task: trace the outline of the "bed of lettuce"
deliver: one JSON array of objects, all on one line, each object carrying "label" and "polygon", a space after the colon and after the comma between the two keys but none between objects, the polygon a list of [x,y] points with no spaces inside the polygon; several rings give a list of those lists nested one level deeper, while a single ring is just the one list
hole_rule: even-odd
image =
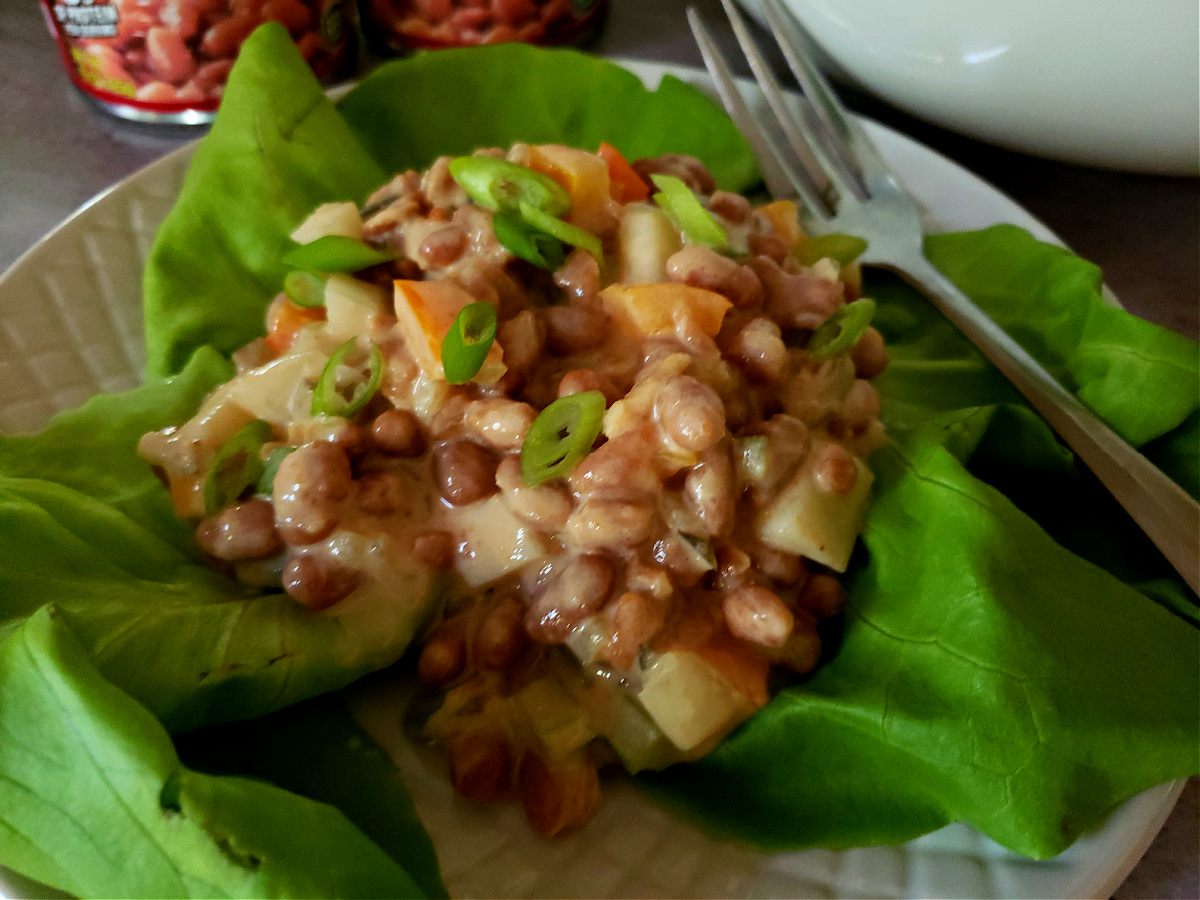
[{"label": "bed of lettuce", "polygon": [[[139,434],[187,418],[206,391],[230,374],[225,354],[261,333],[263,308],[278,287],[287,232],[319,201],[361,199],[395,170],[427,164],[435,154],[523,140],[594,145],[606,139],[632,157],[670,151],[698,154],[728,189],[750,189],[757,178],[748,148],[713,103],[672,78],[650,93],[628,72],[579,54],[513,46],[432,54],[382,67],[335,106],[328,102],[281,30],[265,26],[244,46],[221,111],[152,250],[145,275],[147,385],[58,416],[41,435],[0,440],[0,864],[76,896],[445,896],[434,853],[395,770],[329,693],[401,656],[402,643],[366,618],[337,626],[275,594],[253,595],[197,564],[163,489],[133,453]],[[893,443],[872,458],[876,494],[852,568],[845,629],[814,678],[784,691],[705,760],[640,780],[651,794],[705,828],[767,848],[865,845],[901,841],[962,820],[1016,851],[1039,859],[1059,852],[1133,793],[1200,769],[1200,648],[1193,597],[1144,537],[1012,389],[938,314],[896,279],[875,275],[867,283],[895,361],[878,382]],[[1197,345],[1102,304],[1096,268],[1011,226],[929,238],[928,255],[1098,413],[1196,495],[1200,443]]]}]

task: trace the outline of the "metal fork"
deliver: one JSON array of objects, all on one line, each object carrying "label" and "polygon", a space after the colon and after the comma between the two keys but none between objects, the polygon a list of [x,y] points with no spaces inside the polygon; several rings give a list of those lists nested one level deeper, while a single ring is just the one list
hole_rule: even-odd
[{"label": "metal fork", "polygon": [[1146,533],[1196,593],[1200,593],[1200,505],[1092,413],[928,261],[922,251],[923,232],[918,205],[894,177],[858,122],[848,113],[821,74],[808,51],[811,39],[775,0],[761,0],[771,32],[809,101],[796,116],[731,0],[722,0],[725,12],[786,141],[786,146],[751,113],[708,29],[694,7],[688,9],[688,19],[708,70],[729,113],[755,150],[769,191],[776,197],[800,197],[806,206],[806,226],[815,233],[842,232],[861,236],[869,242],[861,262],[892,270],[919,289],[1019,390],[1095,474]]}]

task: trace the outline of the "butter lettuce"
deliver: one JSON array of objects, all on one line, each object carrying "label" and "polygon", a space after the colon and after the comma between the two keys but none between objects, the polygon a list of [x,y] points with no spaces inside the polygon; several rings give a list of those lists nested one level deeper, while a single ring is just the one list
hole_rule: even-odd
[{"label": "butter lettuce", "polygon": [[[625,71],[573,52],[506,47],[427,54],[379,68],[338,104],[329,104],[281,28],[265,25],[244,45],[216,124],[198,151],[178,203],[164,223],[147,262],[144,287],[149,383],[141,390],[91,401],[34,438],[0,438],[0,688],[0,862],[77,894],[443,894],[435,861],[396,775],[376,749],[340,739],[348,726],[320,702],[178,738],[184,766],[164,733],[268,714],[396,660],[408,636],[360,624],[349,632],[275,594],[253,594],[195,562],[187,526],[175,520],[165,493],[133,452],[138,434],[188,417],[206,391],[230,372],[222,356],[262,333],[262,314],[284,274],[278,260],[289,232],[317,202],[362,198],[395,168],[427,164],[434,155],[520,140],[616,145],[632,157],[671,151],[699,154],[729,189],[750,187],[755,173],[749,150],[714,103],[671,78],[650,93]],[[707,827],[765,847],[891,843],[961,819],[1022,854],[1054,854],[1137,790],[1197,770],[1199,639],[1181,615],[1193,600],[1153,548],[1001,376],[924,301],[893,277],[868,281],[895,362],[878,383],[894,442],[871,460],[878,479],[863,544],[853,561],[844,631],[830,635],[828,661],[808,682],[787,688],[707,759],[641,781],[657,796]],[[1096,268],[1010,227],[929,238],[928,255],[1085,401],[1195,493],[1197,482],[1197,345],[1100,303]],[[310,851],[296,821],[360,868],[313,880],[325,847]],[[282,748],[311,742],[303,736],[334,735],[297,766]],[[52,771],[73,772],[84,791],[53,784]],[[142,873],[121,865],[119,853],[153,861]],[[54,753],[39,753],[40,733],[54,736]],[[87,841],[117,849],[99,861]]]}]

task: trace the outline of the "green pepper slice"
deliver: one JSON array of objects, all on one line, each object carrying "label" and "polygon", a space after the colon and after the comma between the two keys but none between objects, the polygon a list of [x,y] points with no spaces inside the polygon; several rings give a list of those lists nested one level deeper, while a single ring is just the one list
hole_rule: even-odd
[{"label": "green pepper slice", "polygon": [[371,343],[366,360],[358,365],[367,367],[366,379],[356,380],[347,396],[346,387],[338,383],[338,367],[350,365],[347,360],[352,351],[357,349],[356,338],[351,338],[337,348],[328,360],[314,389],[311,411],[313,415],[349,417],[361,410],[376,392],[381,381],[383,365],[381,353],[375,344]]},{"label": "green pepper slice", "polygon": [[259,478],[256,490],[257,494],[273,495],[273,482],[283,459],[291,453],[295,451],[296,447],[286,446],[280,446],[270,451],[263,463],[263,471]]},{"label": "green pepper slice", "polygon": [[345,236],[328,235],[299,246],[282,256],[282,262],[292,268],[321,273],[349,273],[396,259],[394,254],[375,249],[362,242]]},{"label": "green pepper slice", "polygon": [[527,485],[536,486],[550,479],[567,474],[591,449],[602,428],[606,403],[604,395],[598,391],[589,391],[562,397],[549,404],[534,420],[519,453],[522,477]]},{"label": "green pepper slice", "polygon": [[490,303],[476,302],[463,307],[459,312],[442,342],[441,357],[446,381],[451,384],[465,384],[479,372],[495,339],[498,325],[496,310]]},{"label": "green pepper slice", "polygon": [[652,198],[655,202],[693,243],[702,244],[717,250],[725,249],[728,245],[728,238],[726,233],[687,185],[677,177],[653,173],[650,178],[659,190]]},{"label": "green pepper slice", "polygon": [[558,269],[563,263],[565,256],[561,242],[547,234],[532,228],[526,222],[514,215],[501,211],[493,214],[493,228],[494,234],[499,243],[512,254],[550,272]]},{"label": "green pepper slice", "polygon": [[875,308],[874,301],[864,298],[851,302],[833,314],[814,331],[806,347],[809,357],[819,361],[824,361],[850,351],[858,343],[871,321]]},{"label": "green pepper slice", "polygon": [[490,210],[513,209],[524,203],[552,215],[558,215],[569,210],[571,203],[570,196],[564,188],[552,178],[506,160],[488,156],[467,156],[453,159],[449,163],[450,174],[465,191],[473,202]]},{"label": "green pepper slice", "polygon": [[798,244],[792,251],[793,256],[802,266],[811,266],[823,258],[831,258],[844,267],[855,261],[867,248],[869,242],[857,236],[839,233],[830,233],[812,237]]},{"label": "green pepper slice", "polygon": [[526,203],[520,203],[519,208],[521,218],[532,227],[553,237],[564,243],[583,249],[594,257],[600,265],[604,266],[603,250],[601,242],[598,237],[580,228],[548,214]]},{"label": "green pepper slice", "polygon": [[313,272],[301,270],[294,270],[285,276],[283,287],[288,297],[295,305],[308,308],[324,306],[326,280]]},{"label": "green pepper slice", "polygon": [[206,516],[213,516],[239,499],[248,489],[256,486],[261,478],[264,466],[259,454],[262,445],[273,437],[271,425],[258,419],[243,426],[233,433],[217,451],[213,458],[204,487],[204,512]]}]

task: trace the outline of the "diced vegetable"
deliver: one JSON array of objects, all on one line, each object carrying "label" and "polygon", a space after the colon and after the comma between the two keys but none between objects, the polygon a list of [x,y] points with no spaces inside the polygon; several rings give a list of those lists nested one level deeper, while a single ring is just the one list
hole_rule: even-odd
[{"label": "diced vegetable", "polygon": [[523,202],[550,215],[558,215],[567,211],[571,203],[570,195],[558,182],[546,175],[508,161],[488,156],[467,156],[450,160],[449,171],[473,202],[490,210],[513,209]]},{"label": "diced vegetable", "polygon": [[549,271],[554,271],[562,265],[565,257],[561,241],[534,228],[517,216],[501,211],[493,215],[493,232],[498,242],[516,256]]},{"label": "diced vegetable", "polygon": [[464,384],[472,379],[480,370],[495,339],[498,323],[495,307],[485,302],[477,302],[467,305],[459,312],[442,342],[441,356],[445,379],[450,384]]},{"label": "diced vegetable", "polygon": [[334,274],[328,278],[325,289],[326,331],[332,340],[343,341],[369,332],[372,322],[385,312],[385,293],[379,286],[345,274]]},{"label": "diced vegetable", "polygon": [[821,488],[816,481],[811,460],[820,455],[815,446],[813,452],[775,499],[761,512],[757,525],[760,541],[775,549],[807,557],[838,572],[845,571],[861,526],[861,516],[869,497],[873,474],[861,460],[853,458],[857,476],[853,489],[843,494]]},{"label": "diced vegetable", "polygon": [[338,235],[328,235],[292,249],[282,257],[283,264],[302,270],[325,273],[353,272],[396,259],[395,254],[378,250],[356,239]]},{"label": "diced vegetable", "polygon": [[308,308],[323,306],[325,301],[325,291],[326,281],[317,274],[301,270],[297,270],[288,273],[284,280],[283,288],[289,299],[299,307]]},{"label": "diced vegetable", "polygon": [[299,413],[306,412],[311,404],[309,385],[318,377],[326,362],[325,354],[316,350],[294,351],[257,368],[244,373],[224,388],[228,401],[244,410],[250,416],[283,428]]},{"label": "diced vegetable", "polygon": [[589,232],[546,213],[529,204],[522,202],[518,208],[522,219],[533,227],[563,242],[583,249],[594,257],[602,267],[604,263],[603,249],[599,238]]},{"label": "diced vegetable", "polygon": [[528,684],[515,694],[515,701],[529,719],[534,733],[551,760],[561,759],[589,742],[596,734],[586,710],[552,677],[544,677]]},{"label": "diced vegetable", "polygon": [[611,221],[612,198],[609,165],[596,155],[579,149],[558,144],[535,145],[530,148],[530,168],[548,176],[564,187],[570,196],[570,210],[563,215],[567,221],[586,230],[596,229],[606,221]]},{"label": "diced vegetable", "polygon": [[243,493],[257,485],[264,468],[259,452],[263,444],[273,438],[270,424],[256,420],[241,427],[219,448],[211,463],[204,487],[204,514],[211,516],[237,501]]},{"label": "diced vegetable", "polygon": [[[395,311],[399,330],[415,360],[427,376],[440,382],[445,378],[441,357],[442,344],[461,309],[477,301],[474,297],[458,285],[448,280],[426,281],[396,280],[395,285]],[[476,382],[486,385],[495,384],[506,371],[499,342],[493,342],[483,365],[474,378]]]},{"label": "diced vegetable", "polygon": [[598,391],[588,391],[562,397],[549,404],[534,421],[521,448],[520,461],[523,480],[531,486],[536,486],[549,479],[565,475],[590,451],[602,428],[606,402],[603,394]]},{"label": "diced vegetable", "polygon": [[303,308],[295,304],[285,295],[279,295],[268,308],[266,318],[267,331],[266,338],[267,345],[277,355],[285,353],[291,348],[296,336],[302,328],[314,323],[324,321],[326,311],[320,307]]},{"label": "diced vegetable", "polygon": [[783,241],[789,250],[806,237],[799,223],[798,207],[793,200],[779,200],[765,205],[757,210],[771,225],[777,237]]},{"label": "diced vegetable", "polygon": [[833,259],[842,267],[850,265],[867,249],[868,243],[860,237],[838,233],[829,233],[808,238],[797,244],[791,251],[792,255],[801,265],[812,266],[819,260],[825,258]]},{"label": "diced vegetable", "polygon": [[357,206],[352,202],[321,203],[291,234],[291,239],[299,244],[306,244],[328,235],[337,235],[356,240],[361,238],[363,230],[363,222]]},{"label": "diced vegetable", "polygon": [[[337,348],[330,357],[314,389],[311,412],[315,415],[350,417],[360,410],[371,398],[378,388],[382,375],[383,363],[381,353],[375,344],[371,343],[365,360],[352,365],[351,358],[362,354],[355,338],[351,338]],[[350,384],[343,383],[343,368],[358,370]]]},{"label": "diced vegetable", "polygon": [[477,587],[491,583],[507,575],[544,560],[551,550],[540,531],[513,515],[501,495],[497,494],[486,499],[458,507],[449,507],[444,513],[447,526],[466,546],[467,552],[458,554],[455,563],[456,570],[470,587]]},{"label": "diced vegetable", "polygon": [[728,244],[728,235],[682,180],[674,176],[655,174],[650,177],[659,191],[652,198],[670,217],[690,241],[717,249],[724,249]]},{"label": "diced vegetable", "polygon": [[636,699],[661,731],[681,753],[694,757],[706,752],[730,730],[753,713],[756,707],[724,677],[720,671],[695,652],[676,650],[661,654],[642,674],[643,687]]},{"label": "diced vegetable", "polygon": [[617,148],[606,142],[602,142],[597,151],[597,156],[604,160],[608,168],[611,194],[618,202],[627,203],[643,201],[649,197],[649,187],[633,168]]},{"label": "diced vegetable", "polygon": [[685,320],[709,336],[716,336],[726,313],[732,306],[731,302],[719,294],[699,288],[673,283],[638,285],[612,285],[601,292],[601,299],[606,311],[623,331],[631,335],[642,336],[673,331],[678,322]]},{"label": "diced vegetable", "polygon": [[619,264],[618,282],[626,284],[654,284],[667,282],[666,267],[667,259],[682,247],[678,230],[660,208],[647,204],[638,203],[627,205],[618,230]]},{"label": "diced vegetable", "polygon": [[806,347],[809,356],[816,360],[823,361],[848,352],[857,344],[869,325],[875,309],[875,303],[868,299],[859,299],[846,305],[834,313],[814,331]]}]

